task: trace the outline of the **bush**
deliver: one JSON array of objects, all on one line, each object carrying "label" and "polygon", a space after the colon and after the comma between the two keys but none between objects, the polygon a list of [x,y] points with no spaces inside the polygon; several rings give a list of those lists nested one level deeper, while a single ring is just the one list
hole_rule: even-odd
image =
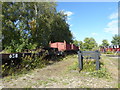
[{"label": "bush", "polygon": [[108,54],[115,54],[111,51],[109,50],[105,53]]},{"label": "bush", "polygon": [[2,76],[13,75],[26,72],[27,71],[37,68],[41,68],[45,66],[48,62],[47,60],[43,60],[44,55],[40,57],[39,58],[36,54],[36,56],[32,57],[34,56],[27,56],[23,58],[22,59],[20,62],[21,63],[15,64],[15,62],[11,62],[9,65],[7,64],[2,65]]},{"label": "bush", "polygon": [[99,50],[99,47],[95,47],[91,50],[94,51]]},{"label": "bush", "polygon": [[[87,59],[83,61],[83,70],[82,68],[81,72],[85,72],[89,74],[86,75],[89,75],[93,77],[104,78],[108,79],[111,78],[110,74],[109,74],[103,64],[103,63],[100,62],[100,70],[96,70],[96,66],[95,62],[96,64],[95,60],[90,60],[88,59],[87,61]],[[75,61],[71,67],[70,65],[68,69],[71,70],[79,70],[78,64],[77,60],[76,63]],[[81,73],[80,72],[80,74],[81,74]]]},{"label": "bush", "polygon": [[33,56],[27,56],[24,58],[22,58],[21,67],[22,68],[26,69],[27,70],[33,69],[37,67],[41,67],[40,68],[44,66],[46,66],[44,65],[48,63],[49,62],[45,60],[44,61],[42,57],[38,57],[36,54],[33,58]]},{"label": "bush", "polygon": [[110,79],[111,77],[109,73],[107,72],[106,68],[101,68],[100,70],[91,72],[90,74],[89,72],[89,75],[94,76],[99,78],[103,78]]}]

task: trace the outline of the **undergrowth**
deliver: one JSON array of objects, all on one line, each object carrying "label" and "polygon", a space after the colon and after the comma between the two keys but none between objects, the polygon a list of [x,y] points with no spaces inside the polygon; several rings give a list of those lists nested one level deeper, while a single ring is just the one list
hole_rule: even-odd
[{"label": "undergrowth", "polygon": [[[83,60],[83,68],[80,72],[80,74],[84,72],[86,72],[83,74],[87,73],[87,75],[89,75],[93,77],[103,78],[110,79],[111,77],[109,73],[108,74],[107,70],[102,62],[100,62],[100,69],[98,70],[96,70],[96,66],[95,62],[96,64],[95,60]],[[68,69],[71,70],[78,70],[79,72],[78,62],[76,61],[72,64],[74,65],[69,66]]]},{"label": "undergrowth", "polygon": [[47,63],[48,65],[48,61],[43,59],[43,57],[38,57],[37,55],[33,57],[32,56],[28,56],[24,57],[20,60],[18,60],[17,64],[15,60],[14,60],[9,63],[6,63],[2,65],[2,76],[5,77],[3,76],[13,75],[13,76],[17,74],[25,73],[33,69],[37,68],[41,68],[45,66]]},{"label": "undergrowth", "polygon": [[[32,70],[34,70],[36,68],[42,68],[46,66],[46,65],[50,65],[54,63],[55,62],[57,62],[63,60],[62,57],[58,57],[54,56],[47,58],[46,59],[46,55],[43,54],[43,55],[39,57],[40,56],[34,55],[36,56],[32,55],[31,56],[29,55],[25,56],[27,57],[22,57],[21,60],[16,60],[18,61],[14,60],[11,60],[11,62],[3,64],[2,67],[2,74],[3,78],[5,76],[14,76],[22,74],[25,74],[31,71]],[[52,63],[49,62],[52,61]]]}]

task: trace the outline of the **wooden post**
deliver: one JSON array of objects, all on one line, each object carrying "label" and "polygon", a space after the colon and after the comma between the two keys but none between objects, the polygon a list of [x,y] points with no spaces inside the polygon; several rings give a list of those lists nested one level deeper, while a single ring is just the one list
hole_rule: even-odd
[{"label": "wooden post", "polygon": [[82,54],[79,50],[78,52],[78,61],[80,70],[84,69],[83,68],[83,61]]},{"label": "wooden post", "polygon": [[94,52],[96,53],[96,70],[99,70],[100,68],[99,56],[99,52],[98,51]]}]

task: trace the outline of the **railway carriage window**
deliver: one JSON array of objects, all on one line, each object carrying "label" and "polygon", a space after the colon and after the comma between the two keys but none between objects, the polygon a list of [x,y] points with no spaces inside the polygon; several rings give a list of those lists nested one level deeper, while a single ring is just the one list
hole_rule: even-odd
[{"label": "railway carriage window", "polygon": [[118,46],[117,44],[116,48],[120,47]]},{"label": "railway carriage window", "polygon": [[113,50],[115,47],[116,46],[113,46]]},{"label": "railway carriage window", "polygon": [[113,45],[113,50],[115,47],[115,45]]}]

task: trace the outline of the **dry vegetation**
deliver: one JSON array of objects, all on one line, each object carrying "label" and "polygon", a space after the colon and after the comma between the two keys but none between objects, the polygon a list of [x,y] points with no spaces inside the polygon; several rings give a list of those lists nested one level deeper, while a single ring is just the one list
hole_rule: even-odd
[{"label": "dry vegetation", "polygon": [[[101,56],[101,60],[100,60],[103,64],[103,65],[100,71],[95,71],[94,68],[95,64],[94,66],[91,62],[91,64],[90,63],[86,64],[87,66],[84,65],[84,67],[90,66],[88,65],[93,65],[91,72],[90,69],[87,69],[87,70],[84,68],[84,70],[79,73],[78,71],[78,67],[75,66],[77,65],[76,63],[78,59],[77,55],[69,55],[71,56],[67,56],[62,60],[53,64],[47,66],[41,69],[38,69],[40,68],[31,71],[26,74],[16,75],[18,76],[12,76],[4,77],[2,81],[3,83],[3,87],[6,88],[45,88],[43,87],[50,88],[117,88],[117,82],[118,78],[117,74],[118,75],[117,59],[114,59],[107,57],[104,55]],[[97,72],[95,76],[90,74],[90,71],[91,73],[93,69],[94,72]],[[106,77],[100,75],[104,75],[108,76]],[[96,76],[99,75],[100,77]]]}]

